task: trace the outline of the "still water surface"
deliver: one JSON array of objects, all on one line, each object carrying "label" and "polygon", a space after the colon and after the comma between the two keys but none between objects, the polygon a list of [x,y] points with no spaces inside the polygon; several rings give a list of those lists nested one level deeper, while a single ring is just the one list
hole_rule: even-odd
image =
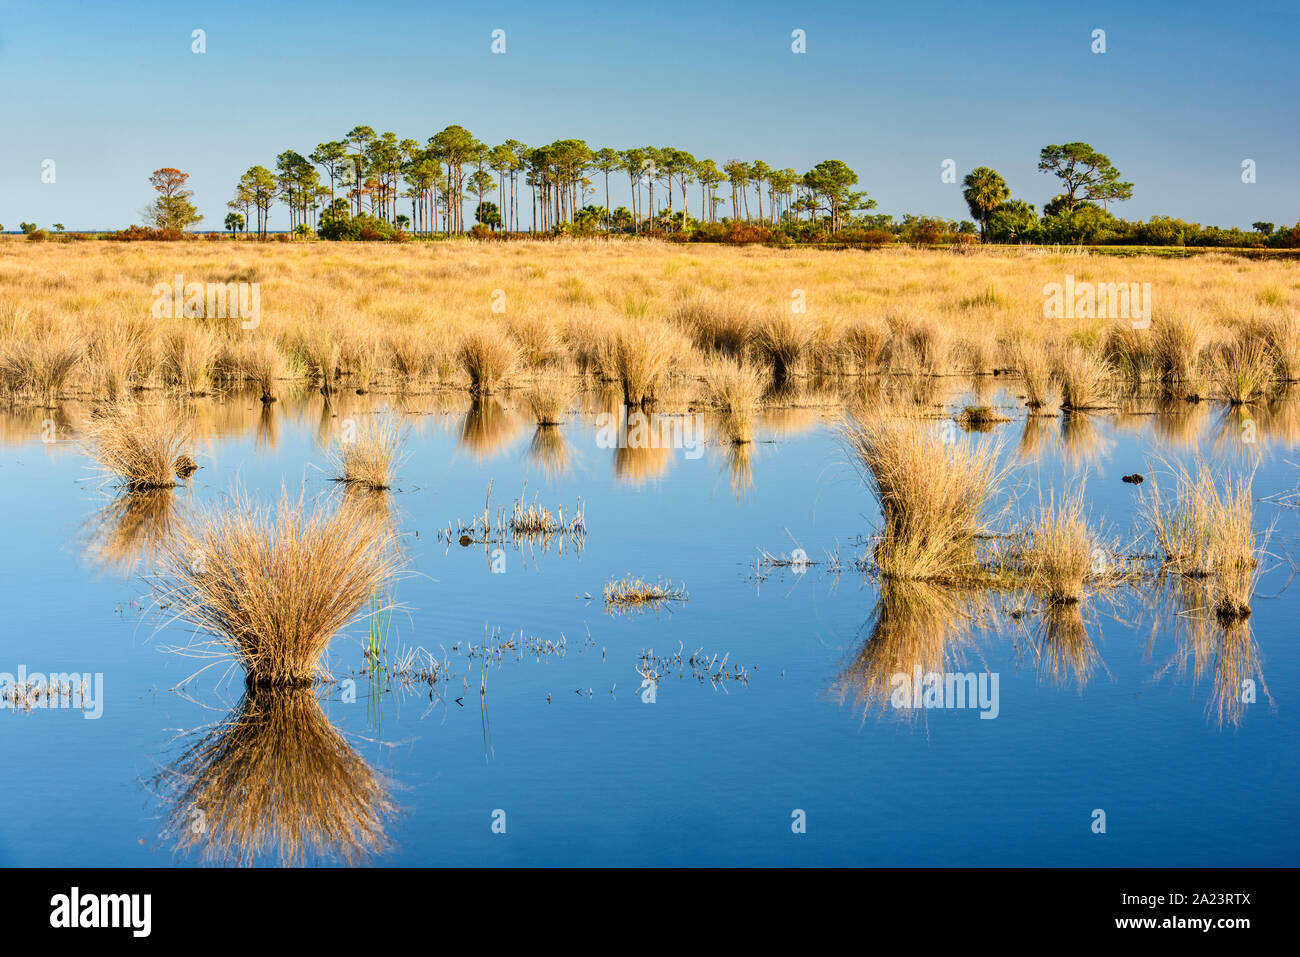
[{"label": "still water surface", "polygon": [[[0,671],[103,673],[102,716],[90,721],[79,710],[0,711],[0,864],[165,866],[290,860],[408,865],[743,865],[1295,865],[1300,842],[1298,590],[1288,586],[1300,512],[1264,500],[1296,488],[1294,415],[1281,408],[1256,412],[1257,442],[1243,443],[1242,415],[1210,406],[1162,412],[1156,404],[1072,423],[1029,419],[1001,392],[995,402],[1015,417],[992,434],[1019,463],[1014,489],[1020,512],[1083,481],[1093,517],[1124,540],[1135,534],[1138,488],[1119,479],[1201,454],[1225,467],[1255,469],[1256,525],[1274,528],[1251,619],[1235,630],[1151,599],[1149,586],[1093,596],[1078,615],[1049,621],[1014,597],[890,593],[852,565],[880,518],[836,439],[833,417],[806,411],[770,415],[745,462],[710,444],[700,455],[601,448],[593,399],[570,417],[557,443],[509,407],[407,400],[407,456],[391,499],[413,573],[399,582],[387,654],[425,648],[448,670],[435,686],[368,675],[360,625],[333,642],[328,663],[335,680],[312,694],[245,700],[240,675],[215,668],[172,690],[205,663],[173,651],[192,637],[149,610],[147,537],[166,517],[113,502],[74,438],[41,442],[42,412],[7,412],[0,442],[0,586],[5,612]],[[350,398],[327,410],[319,396],[299,395],[266,410],[242,398],[202,405],[201,470],[173,494],[173,509],[221,499],[237,482],[263,501],[305,484],[307,496],[337,497],[323,445],[343,419],[395,404],[392,398]],[[582,547],[462,548],[437,532],[480,513],[491,482],[493,512],[521,495],[569,512],[580,498],[589,532]],[[935,661],[998,678],[995,719],[975,708],[896,711],[867,696],[903,664]],[[690,600],[655,613],[611,616],[603,609],[603,584],[627,573],[684,584]],[[798,547],[814,562],[804,569],[756,566],[761,551],[789,554]],[[76,425],[71,410],[55,419],[61,439]],[[482,675],[482,645],[502,648]],[[1093,833],[1095,810],[1105,811],[1106,833]],[[1241,702],[1243,680],[1255,686],[1255,702]]]}]

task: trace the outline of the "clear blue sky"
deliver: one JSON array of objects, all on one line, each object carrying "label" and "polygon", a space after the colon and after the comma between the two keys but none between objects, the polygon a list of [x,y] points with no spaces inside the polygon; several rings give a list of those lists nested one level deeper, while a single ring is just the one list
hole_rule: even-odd
[{"label": "clear blue sky", "polygon": [[[1054,192],[1054,181],[1034,168],[1042,145],[1083,139],[1107,154],[1136,187],[1133,200],[1114,209],[1128,219],[1163,213],[1225,226],[1300,219],[1300,2],[1026,3],[923,2],[561,3],[334,2],[330,0],[191,2],[0,0],[0,223],[13,230],[21,219],[76,228],[117,227],[141,220],[151,170],[171,165],[189,172],[205,227],[219,228],[238,174],[290,147],[304,153],[360,123],[420,140],[455,122],[491,144],[512,137],[534,145],[564,137],[583,138],[592,146],[673,145],[719,161],[736,158],[805,170],[824,158],[844,159],[883,212],[968,217],[957,186],[940,183],[940,164],[952,157],[961,175],[978,164],[1001,170],[1015,195],[1041,206]],[[797,27],[807,33],[807,54],[792,54],[790,34]],[[507,54],[490,53],[490,33],[506,30]],[[191,30],[206,30],[207,53],[191,53]],[[1094,28],[1106,30],[1107,53],[1089,51]],[[1241,162],[1257,161],[1257,183],[1241,183]],[[56,160],[56,183],[40,182],[44,159]],[[277,207],[270,226],[284,229],[288,215]],[[627,201],[621,178],[613,205]]]}]

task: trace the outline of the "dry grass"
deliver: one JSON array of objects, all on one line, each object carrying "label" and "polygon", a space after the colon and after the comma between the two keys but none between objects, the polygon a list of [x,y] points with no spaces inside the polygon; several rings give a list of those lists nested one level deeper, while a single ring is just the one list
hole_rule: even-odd
[{"label": "dry grass", "polygon": [[1083,587],[1093,562],[1095,539],[1088,525],[1081,491],[1063,498],[1059,505],[1053,497],[1041,511],[1030,531],[1029,543],[1024,556],[1024,562],[1031,587],[1042,592],[1050,603],[1077,603],[1083,596]]},{"label": "dry grass", "polygon": [[519,362],[519,352],[514,343],[500,330],[476,329],[465,333],[460,343],[459,356],[462,367],[469,378],[471,393],[478,396],[488,395],[498,390]]},{"label": "dry grass", "polygon": [[620,579],[611,579],[603,589],[606,612],[656,610],[689,600],[689,595],[683,586],[674,585],[671,580],[659,579],[652,582],[639,577],[627,575]]},{"label": "dry grass", "polygon": [[763,393],[764,384],[758,373],[750,367],[727,359],[719,359],[709,365],[704,375],[705,401],[720,413],[722,420],[722,432],[731,443],[740,444],[752,442],[754,424]]},{"label": "dry grass", "polygon": [[695,348],[708,355],[717,353],[739,362],[746,356],[754,336],[754,319],[750,308],[706,294],[695,293],[688,296],[677,306],[672,315],[673,322],[690,338]]},{"label": "dry grass", "polygon": [[811,344],[814,334],[814,327],[802,316],[783,310],[768,316],[758,324],[753,336],[753,349],[759,361],[771,367],[774,380],[779,384],[787,379],[796,369]]},{"label": "dry grass", "polygon": [[90,442],[89,453],[103,472],[130,492],[174,487],[176,475],[187,467],[186,448],[190,438],[188,424],[175,411],[159,407],[142,407],[124,403],[98,411],[91,419],[87,432]]},{"label": "dry grass", "polygon": [[1240,405],[1254,403],[1266,398],[1272,391],[1276,366],[1275,358],[1269,354],[1267,344],[1258,337],[1244,337],[1226,344],[1217,351],[1209,365],[1209,376],[1215,395],[1233,405]]},{"label": "dry grass", "polygon": [[638,407],[654,400],[661,383],[666,376],[671,361],[677,350],[677,341],[671,329],[661,324],[620,327],[614,339],[613,367],[624,392],[624,403]]},{"label": "dry grass", "polygon": [[1159,377],[1171,395],[1180,398],[1199,395],[1201,387],[1201,365],[1204,351],[1209,343],[1208,329],[1205,323],[1189,312],[1182,311],[1174,313],[1166,313],[1152,318],[1151,329],[1153,363]]},{"label": "dry grass", "polygon": [[1111,407],[1114,401],[1112,383],[1114,371],[1106,360],[1076,344],[1062,346],[1053,373],[1061,394],[1063,410],[1087,410]]},{"label": "dry grass", "polygon": [[1250,601],[1258,566],[1253,518],[1252,477],[1225,475],[1221,491],[1210,466],[1201,460],[1191,469],[1179,464],[1169,466],[1173,486],[1171,498],[1162,488],[1158,474],[1153,471],[1144,490],[1139,511],[1163,555],[1165,569],[1174,574],[1208,580],[1212,584],[1214,612],[1225,619],[1250,615]]},{"label": "dry grass", "polygon": [[385,523],[360,521],[352,510],[326,511],[320,504],[310,507],[284,492],[276,507],[257,506],[237,491],[227,506],[205,509],[177,521],[162,556],[163,571],[155,581],[156,600],[172,620],[188,624],[210,640],[195,652],[234,657],[244,671],[248,685],[300,685],[312,682],[321,669],[321,659],[332,637],[360,617],[402,566],[397,544]]},{"label": "dry grass", "polygon": [[914,422],[886,419],[867,421],[847,421],[840,433],[856,466],[883,513],[883,530],[873,555],[875,564],[883,576],[910,580],[957,581],[969,576],[977,566],[976,539],[988,530],[991,505],[1006,474],[994,446],[945,442],[938,430]]},{"label": "dry grass", "polygon": [[397,468],[400,462],[403,437],[401,426],[394,415],[366,417],[360,421],[348,420],[334,453],[335,480],[351,486],[377,491],[389,489],[395,484]]},{"label": "dry grass", "polygon": [[568,382],[559,376],[548,376],[534,384],[525,395],[524,401],[537,426],[542,427],[561,425],[573,399],[573,390]]},{"label": "dry grass", "polygon": [[[1031,394],[1059,339],[1086,345],[1128,379],[1144,368],[1176,395],[1202,394],[1207,345],[1250,336],[1264,342],[1282,380],[1300,377],[1300,297],[1289,262],[1218,255],[1185,260],[1065,255],[1030,249],[978,249],[958,258],[936,250],[892,249],[873,252],[867,276],[859,254],[617,241],[367,244],[146,243],[123,246],[101,242],[33,244],[0,237],[0,393],[49,405],[75,396],[110,400],[135,389],[164,387],[193,395],[240,380],[269,378],[239,362],[245,330],[214,319],[151,320],[153,284],[179,274],[201,281],[259,281],[266,309],[254,334],[284,359],[281,383],[313,381],[328,394],[390,385],[416,393],[420,382],[484,392],[512,388],[542,369],[620,382],[634,404],[660,395],[673,380],[700,377],[711,358],[752,359],[779,378],[888,370],[925,377],[1023,367]],[[1092,319],[1060,320],[1043,336],[1041,288],[1084,265],[1101,282],[1137,275],[1150,282],[1161,306],[1149,330],[1109,328]],[[502,283],[510,289],[509,314],[484,318],[484,291]],[[1012,345],[1023,340],[1037,353],[1032,362],[1017,361]],[[810,309],[794,314],[787,294],[802,289]]]},{"label": "dry grass", "polygon": [[1021,378],[1027,404],[1030,408],[1035,409],[1051,406],[1055,400],[1052,359],[1049,351],[1025,338],[1018,338],[1011,347],[1012,366]]}]

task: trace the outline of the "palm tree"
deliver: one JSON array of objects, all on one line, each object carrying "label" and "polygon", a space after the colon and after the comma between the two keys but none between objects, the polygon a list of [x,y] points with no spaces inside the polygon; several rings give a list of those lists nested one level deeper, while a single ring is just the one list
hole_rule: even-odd
[{"label": "palm tree", "polygon": [[963,182],[963,195],[972,215],[980,222],[981,242],[987,242],[987,223],[989,218],[996,209],[1009,199],[1010,192],[1003,177],[990,167],[979,167],[967,174]]}]

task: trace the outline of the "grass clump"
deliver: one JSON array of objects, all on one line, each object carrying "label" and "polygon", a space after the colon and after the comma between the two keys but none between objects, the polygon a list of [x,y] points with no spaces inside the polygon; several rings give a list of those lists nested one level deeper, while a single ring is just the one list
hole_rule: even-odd
[{"label": "grass clump", "polygon": [[1209,365],[1209,375],[1217,396],[1233,405],[1250,404],[1266,398],[1272,391],[1276,365],[1265,343],[1257,338],[1242,338],[1226,345],[1217,352]]},{"label": "grass clump", "polygon": [[88,431],[91,444],[89,452],[102,471],[128,490],[134,492],[173,487],[177,474],[193,473],[192,460],[186,451],[190,430],[184,421],[160,408],[146,409],[122,403],[101,411],[92,418]]},{"label": "grass clump", "polygon": [[939,432],[905,421],[883,419],[866,422],[851,421],[842,427],[842,437],[854,462],[883,513],[883,529],[873,557],[878,570],[886,577],[915,580],[958,581],[970,575],[977,565],[976,540],[989,528],[989,510],[1007,471],[997,463],[997,447],[946,443]]},{"label": "grass clump", "polygon": [[675,337],[669,328],[660,324],[630,324],[618,330],[613,340],[613,366],[624,393],[624,402],[628,405],[643,405],[655,398],[658,387],[665,376],[675,352]]},{"label": "grass clump", "polygon": [[1083,596],[1084,582],[1092,570],[1094,538],[1088,526],[1081,494],[1077,493],[1067,497],[1058,505],[1054,499],[1042,510],[1031,530],[1029,543],[1024,558],[1024,564],[1033,587],[1043,592],[1049,602],[1063,604],[1078,602]]},{"label": "grass clump", "polygon": [[764,385],[758,373],[750,367],[730,360],[722,359],[710,363],[704,377],[706,402],[720,412],[722,419],[722,432],[732,444],[744,444],[752,441],[754,424],[762,396]]},{"label": "grass clump", "polygon": [[639,577],[628,575],[621,579],[612,579],[604,586],[604,600],[607,611],[659,609],[672,603],[684,603],[690,598],[684,587],[675,585],[669,580],[661,579],[651,582]]},{"label": "grass clump", "polygon": [[335,480],[351,486],[377,491],[387,490],[393,486],[400,457],[402,434],[396,419],[391,417],[373,417],[356,424],[352,419],[345,423],[345,429],[333,458],[336,470]]},{"label": "grass clump", "polygon": [[1167,495],[1154,471],[1140,503],[1140,513],[1163,555],[1165,571],[1191,578],[1207,579],[1211,581],[1214,612],[1223,619],[1241,618],[1250,615],[1250,599],[1258,566],[1253,521],[1252,478],[1226,475],[1221,491],[1208,464],[1199,461],[1193,471],[1180,464],[1172,468],[1173,494]]},{"label": "grass clump", "polygon": [[459,349],[460,362],[470,381],[470,392],[478,397],[496,392],[506,379],[514,370],[519,360],[518,349],[504,333],[482,329],[475,329],[465,333],[462,337]]},{"label": "grass clump", "polygon": [[232,655],[242,667],[249,686],[287,686],[311,684],[321,668],[321,658],[331,639],[365,612],[371,600],[401,568],[396,539],[385,522],[359,520],[353,509],[327,512],[319,505],[308,508],[301,497],[296,502],[285,491],[275,508],[255,505],[237,492],[228,506],[208,509],[177,521],[162,554],[163,573],[154,581],[157,601],[174,619],[192,626],[215,644],[214,656]]},{"label": "grass clump", "polygon": [[810,323],[793,314],[782,311],[769,316],[758,325],[754,335],[754,351],[760,359],[771,367],[774,381],[779,384],[784,382],[797,367],[812,341],[814,332]]},{"label": "grass clump", "polygon": [[1066,410],[1084,410],[1110,407],[1113,403],[1111,390],[1113,370],[1106,360],[1076,344],[1072,344],[1061,349],[1057,358],[1054,375],[1062,397],[1062,408]]},{"label": "grass clump", "polygon": [[1017,339],[1011,347],[1011,360],[1016,372],[1020,377],[1025,391],[1026,404],[1029,408],[1036,409],[1051,405],[1054,400],[1053,368],[1049,353],[1040,344],[1031,342],[1025,339]]},{"label": "grass clump", "polygon": [[558,377],[547,377],[531,387],[525,396],[525,404],[538,427],[553,427],[562,424],[565,414],[572,400],[572,391],[566,381]]}]

